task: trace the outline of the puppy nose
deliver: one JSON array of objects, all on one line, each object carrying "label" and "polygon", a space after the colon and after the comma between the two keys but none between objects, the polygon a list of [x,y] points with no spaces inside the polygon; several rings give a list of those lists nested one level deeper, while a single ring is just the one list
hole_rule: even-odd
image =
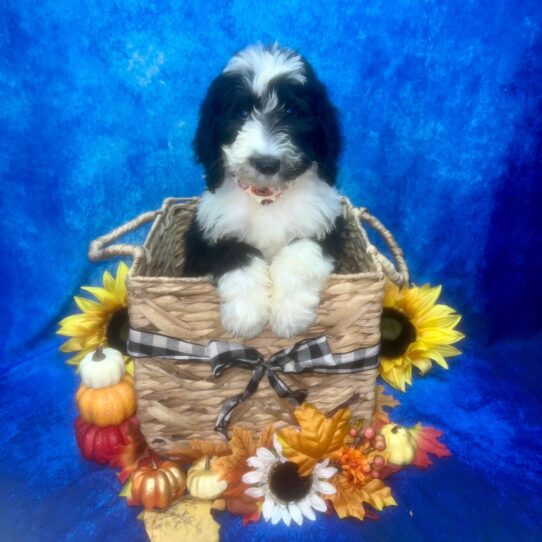
[{"label": "puppy nose", "polygon": [[256,156],[251,158],[251,162],[254,167],[261,173],[267,175],[272,175],[278,172],[280,168],[280,159],[272,156]]}]

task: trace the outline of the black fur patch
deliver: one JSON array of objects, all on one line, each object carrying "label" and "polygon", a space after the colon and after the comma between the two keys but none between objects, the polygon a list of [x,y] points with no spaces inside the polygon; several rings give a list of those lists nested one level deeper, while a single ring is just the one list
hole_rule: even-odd
[{"label": "black fur patch", "polygon": [[346,220],[341,214],[337,218],[333,227],[323,239],[318,242],[322,248],[323,253],[328,256],[331,256],[336,263],[339,260],[343,252],[344,246],[344,231],[346,227]]},{"label": "black fur patch", "polygon": [[252,257],[263,255],[257,249],[245,243],[230,239],[223,239],[214,244],[209,243],[205,238],[201,229],[195,218],[185,235],[186,251],[186,257],[183,270],[183,276],[193,277],[211,274],[215,280],[225,273],[247,265]]},{"label": "black fur patch", "polygon": [[199,116],[199,121],[194,140],[193,145],[197,162],[203,165],[205,170],[207,187],[212,192],[222,184],[225,173],[222,146],[233,143],[239,130],[243,124],[242,112],[253,108],[256,103],[256,99],[240,75],[222,74],[213,81],[201,106]]}]

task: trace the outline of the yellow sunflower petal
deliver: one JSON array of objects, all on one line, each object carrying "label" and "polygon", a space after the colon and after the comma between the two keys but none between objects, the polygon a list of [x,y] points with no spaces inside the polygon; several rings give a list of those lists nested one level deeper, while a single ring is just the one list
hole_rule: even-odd
[{"label": "yellow sunflower petal", "polygon": [[438,345],[432,348],[437,351],[441,354],[446,357],[452,357],[456,356],[461,355],[462,352],[458,349],[452,346],[448,345]]},{"label": "yellow sunflower petal", "polygon": [[400,390],[400,385],[397,381],[392,371],[388,371],[390,372],[381,372],[380,376],[381,376],[384,381],[394,388]]},{"label": "yellow sunflower petal", "polygon": [[67,363],[71,365],[78,365],[85,356],[85,355],[91,351],[92,350],[84,350],[73,356],[67,360]]},{"label": "yellow sunflower petal", "polygon": [[432,367],[432,363],[431,360],[425,357],[420,357],[412,360],[412,364],[419,370],[422,375],[427,373]]},{"label": "yellow sunflower petal", "polygon": [[381,367],[383,371],[390,371],[397,365],[401,365],[403,360],[403,358],[386,358],[382,357],[380,361],[381,363]]},{"label": "yellow sunflower petal", "polygon": [[445,369],[446,369],[450,368],[444,357],[443,355],[436,350],[431,350],[429,353],[430,358],[434,361],[439,365]]},{"label": "yellow sunflower petal", "polygon": [[103,312],[103,304],[95,302],[79,296],[74,296],[74,300],[79,309],[85,313],[93,312],[94,313],[98,312]]},{"label": "yellow sunflower petal", "polygon": [[396,388],[403,392],[406,390],[405,381],[405,374],[403,369],[395,368],[389,373],[389,379],[390,377],[389,383]]},{"label": "yellow sunflower petal", "polygon": [[83,349],[84,349],[84,347],[83,343],[80,338],[76,337],[73,337],[61,345],[60,350],[67,353],[70,352],[77,352]]},{"label": "yellow sunflower petal", "polygon": [[456,327],[461,320],[461,315],[450,315],[444,316],[417,320],[416,325],[422,327],[445,328],[452,329]]},{"label": "yellow sunflower petal", "polygon": [[101,304],[113,307],[117,306],[119,303],[117,296],[105,289],[100,287],[92,287],[84,286],[80,288],[90,293],[98,300]]},{"label": "yellow sunflower petal", "polygon": [[134,361],[130,357],[126,363],[126,373],[132,376],[134,376],[135,368]]},{"label": "yellow sunflower petal", "polygon": [[126,293],[126,281],[129,270],[129,268],[124,262],[120,262],[118,267],[115,282],[115,289],[118,297],[120,301],[125,301]]},{"label": "yellow sunflower petal", "polygon": [[439,286],[432,288],[428,285],[424,285],[424,286],[420,288],[418,301],[417,302],[418,306],[417,308],[418,312],[422,314],[429,310],[436,302],[439,297],[441,293],[442,288],[443,287]]},{"label": "yellow sunflower petal", "polygon": [[429,328],[420,330],[419,339],[426,343],[430,343],[431,345],[446,344],[453,344],[464,338],[463,334],[457,331],[443,328]]},{"label": "yellow sunflower petal", "polygon": [[103,275],[103,284],[105,289],[112,293],[115,291],[115,280],[112,276],[109,271],[105,271]]}]

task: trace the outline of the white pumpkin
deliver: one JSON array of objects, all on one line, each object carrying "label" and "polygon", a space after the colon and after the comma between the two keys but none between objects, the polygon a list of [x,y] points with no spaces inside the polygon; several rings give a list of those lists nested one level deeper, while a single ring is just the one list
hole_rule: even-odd
[{"label": "white pumpkin", "polygon": [[380,430],[380,434],[384,436],[386,443],[386,449],[389,453],[388,461],[396,465],[406,465],[411,463],[414,459],[417,447],[416,440],[407,428],[396,424],[391,423],[386,425]]},{"label": "white pumpkin", "polygon": [[112,386],[120,382],[125,374],[125,363],[122,353],[112,348],[100,348],[93,352],[88,354],[84,357],[79,366],[81,378],[84,385],[88,387],[97,389]]},{"label": "white pumpkin", "polygon": [[206,500],[213,500],[217,498],[226,490],[228,485],[226,481],[220,479],[220,475],[211,469],[211,462],[216,458],[207,456],[203,456],[190,467],[187,474],[187,489],[193,497]]}]

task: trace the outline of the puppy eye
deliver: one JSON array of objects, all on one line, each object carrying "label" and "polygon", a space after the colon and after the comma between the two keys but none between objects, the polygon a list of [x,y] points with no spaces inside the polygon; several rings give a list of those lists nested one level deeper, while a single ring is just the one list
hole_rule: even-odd
[{"label": "puppy eye", "polygon": [[289,115],[294,113],[295,111],[296,110],[293,107],[289,106],[286,107],[285,108],[285,113]]},{"label": "puppy eye", "polygon": [[243,109],[238,112],[239,119],[240,117],[243,121],[244,120],[248,119],[249,115],[249,111],[247,109]]}]

